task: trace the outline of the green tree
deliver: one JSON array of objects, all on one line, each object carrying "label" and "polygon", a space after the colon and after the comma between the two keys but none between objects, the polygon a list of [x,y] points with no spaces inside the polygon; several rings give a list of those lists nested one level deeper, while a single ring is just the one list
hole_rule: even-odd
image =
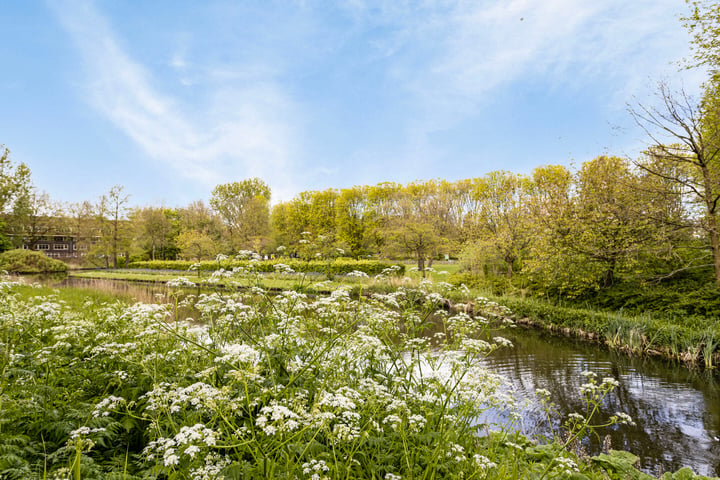
[{"label": "green tree", "polygon": [[[13,248],[13,241],[11,241],[11,230],[21,227],[14,214],[23,211],[22,206],[16,206],[15,202],[19,199],[27,199],[32,188],[31,181],[31,173],[28,167],[23,163],[16,165],[11,161],[9,149],[4,145],[0,145],[0,252]],[[22,232],[16,232],[15,239],[15,245],[22,242]]]},{"label": "green tree", "polygon": [[98,259],[104,264],[105,268],[109,268],[111,259],[113,268],[118,268],[118,258],[121,253],[128,259],[130,245],[132,238],[130,226],[126,217],[129,196],[124,194],[122,186],[117,185],[112,187],[108,193],[102,196],[94,206],[95,230],[96,236],[88,255],[88,260],[94,264]]},{"label": "green tree", "polygon": [[600,272],[602,287],[609,287],[614,283],[617,270],[629,270],[637,260],[639,251],[643,248],[647,248],[656,241],[656,223],[651,212],[655,205],[640,182],[640,178],[633,172],[629,161],[618,157],[601,156],[582,165],[577,177],[578,192],[573,211],[573,233],[565,239],[572,250],[582,256],[588,265],[597,265]]},{"label": "green tree", "polygon": [[14,202],[9,224],[14,233],[13,240],[15,248],[21,248],[24,242],[31,250],[42,240],[49,240],[48,236],[52,234],[61,218],[58,207],[50,201],[49,197],[45,192],[40,193],[33,187],[28,187],[17,193],[17,197]]},{"label": "green tree", "polygon": [[581,275],[573,271],[572,265],[582,265],[582,260],[568,248],[564,240],[571,232],[573,224],[572,211],[575,186],[573,175],[569,169],[560,165],[544,165],[534,169],[531,176],[530,198],[528,206],[532,220],[532,239],[524,266],[529,277],[533,280],[536,287],[543,290],[550,287],[567,291],[572,284],[574,290],[578,284],[582,285]]},{"label": "green tree", "polygon": [[[720,84],[713,80],[706,87],[704,98],[700,101],[695,101],[683,91],[672,93],[664,83],[659,84],[658,93],[662,107],[649,107],[642,105],[628,108],[637,124],[646,132],[652,143],[646,157],[636,163],[639,168],[680,188],[689,200],[699,207],[697,227],[704,231],[709,241],[710,263],[713,267],[715,282],[720,287],[720,165]],[[669,137],[675,143],[666,143]]]},{"label": "green tree", "polygon": [[514,273],[521,269],[523,259],[533,236],[532,235],[528,207],[530,195],[530,180],[524,176],[505,171],[494,171],[481,178],[473,179],[471,193],[475,201],[475,210],[470,218],[471,240],[470,255],[483,257],[486,265],[490,267],[502,266],[508,278],[512,278]]},{"label": "green tree", "polygon": [[216,246],[215,250],[219,252],[226,250],[225,245],[222,244],[222,239],[224,228],[222,219],[201,201],[195,201],[183,208],[179,208],[177,211],[180,232],[191,230],[202,232],[212,239]]},{"label": "green tree", "polygon": [[381,194],[374,199],[378,214],[378,234],[384,236],[389,242],[384,244],[384,251],[391,253],[398,250],[416,259],[418,269],[424,277],[426,273],[426,263],[429,267],[445,239],[443,230],[444,213],[436,198],[437,190],[437,185],[435,181],[415,182],[395,188],[392,184],[380,184],[374,193]]},{"label": "green tree", "polygon": [[186,230],[179,234],[176,241],[177,246],[180,251],[180,255],[183,259],[200,261],[212,258],[215,253],[215,249],[216,245],[212,238],[204,232],[196,230]]},{"label": "green tree", "polygon": [[134,230],[134,239],[136,248],[143,252],[143,256],[152,260],[161,259],[174,259],[178,252],[173,240],[179,235],[179,221],[177,213],[174,209],[163,207],[151,207],[137,208],[130,212],[129,220]]},{"label": "green tree", "polygon": [[533,172],[533,192],[531,201],[533,242],[526,262],[530,276],[538,287],[555,291],[567,295],[577,295],[613,285],[620,274],[635,281],[647,275],[650,263],[657,263],[671,248],[671,216],[676,215],[680,197],[664,197],[667,204],[658,200],[655,178],[635,169],[629,160],[616,157],[600,156],[583,164],[572,178],[564,167],[543,167]]},{"label": "green tree", "polygon": [[229,244],[232,249],[251,248],[263,242],[270,232],[269,221],[269,204],[271,195],[269,186],[259,178],[254,178],[241,181],[218,185],[214,189],[209,203],[222,219],[229,233]]},{"label": "green tree", "polygon": [[715,1],[701,0],[685,0],[690,8],[689,14],[680,18],[683,24],[688,30],[692,38],[691,45],[693,52],[692,60],[685,61],[690,67],[705,66],[715,75],[720,65],[720,34],[720,4]]},{"label": "green tree", "polygon": [[348,246],[350,255],[357,258],[361,255],[367,254],[368,250],[368,231],[370,227],[370,222],[367,198],[367,187],[356,186],[351,188],[342,189],[339,194],[335,204],[336,208],[336,221],[337,235],[340,241]]},{"label": "green tree", "polygon": [[424,278],[426,275],[426,263],[428,256],[432,255],[438,246],[439,240],[433,225],[425,219],[409,217],[402,217],[394,220],[393,227],[389,232],[392,241],[391,246],[398,247],[405,252],[414,256],[417,262],[417,267]]},{"label": "green tree", "polygon": [[321,191],[304,191],[289,201],[274,206],[271,216],[271,221],[274,241],[277,246],[281,245],[289,248],[291,253],[301,254],[305,256],[319,254],[326,257],[336,244],[336,232],[338,191],[331,189]]}]

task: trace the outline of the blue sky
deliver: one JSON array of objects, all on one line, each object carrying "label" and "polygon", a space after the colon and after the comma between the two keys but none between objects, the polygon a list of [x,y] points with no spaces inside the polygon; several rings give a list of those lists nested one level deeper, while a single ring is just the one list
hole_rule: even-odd
[{"label": "blue sky", "polygon": [[677,62],[689,53],[688,36],[677,17],[687,10],[684,0],[628,0],[322,1],[47,0],[39,1],[9,0],[2,5],[3,28],[0,32],[0,101],[0,141],[11,150],[14,161],[29,164],[36,186],[58,201],[95,200],[117,183],[124,186],[134,205],[161,204],[180,207],[194,200],[207,200],[214,185],[258,176],[270,184],[275,201],[289,199],[299,191],[434,178],[456,179],[476,177],[500,168],[526,174],[541,164],[576,164],[604,153],[636,156],[646,140],[626,112],[627,102],[650,102],[656,80],[664,79],[695,93],[704,75],[699,71],[680,71]]}]

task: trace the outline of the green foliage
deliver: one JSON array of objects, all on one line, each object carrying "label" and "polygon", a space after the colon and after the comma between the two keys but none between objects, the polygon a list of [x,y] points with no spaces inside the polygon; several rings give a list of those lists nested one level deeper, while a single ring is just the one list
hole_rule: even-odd
[{"label": "green foliage", "polygon": [[600,465],[604,468],[617,473],[621,475],[625,478],[634,479],[650,479],[654,478],[648,475],[643,475],[636,471],[634,466],[639,460],[639,458],[631,453],[623,451],[610,450],[607,454],[603,453],[592,458],[593,462]]},{"label": "green foliage", "polygon": [[269,186],[258,177],[241,181],[218,185],[213,190],[209,205],[219,214],[228,230],[230,247],[236,250],[240,248],[254,248],[256,243],[269,233],[269,204],[271,195]]},{"label": "green foliage", "polygon": [[667,472],[662,475],[661,480],[699,480],[707,477],[705,477],[695,474],[690,468],[686,467],[681,469],[676,472]]},{"label": "green foliage", "polygon": [[[201,231],[193,230],[185,230],[177,236],[175,242],[180,252],[181,258],[197,260],[205,260],[211,258],[213,253],[217,248],[216,244],[210,236]],[[166,260],[163,262],[172,262],[172,260]]]},{"label": "green foliage", "polygon": [[233,260],[192,262],[188,261],[143,261],[130,263],[130,268],[139,269],[164,270],[181,270],[185,271],[190,269],[202,271],[215,271],[220,269],[231,270],[235,268],[246,268],[251,265],[253,269],[259,272],[277,272],[276,265],[286,265],[296,272],[311,273],[339,274],[337,275],[347,274],[357,271],[372,275],[379,275],[387,268],[396,267],[398,275],[402,275],[405,271],[405,266],[401,264],[395,264],[373,260],[358,260],[339,258],[328,261],[317,260],[305,261],[289,258],[260,261]]},{"label": "green foliage", "polygon": [[720,318],[720,289],[715,284],[704,281],[708,277],[704,275],[695,281],[688,279],[677,279],[671,282],[639,285],[635,282],[621,282],[609,289],[599,291],[591,296],[582,297],[570,303],[577,305],[588,305],[607,310],[620,310],[632,314],[640,314],[650,312],[657,313],[667,317],[680,319],[690,316],[698,316],[712,318]]},{"label": "green foliage", "polygon": [[15,166],[10,157],[10,150],[0,143],[0,214],[4,214],[11,210],[13,206],[12,204],[29,189],[31,185],[30,178],[30,170],[23,162]]},{"label": "green foliage", "polygon": [[691,45],[693,52],[693,61],[685,61],[691,66],[707,66],[714,74],[720,67],[720,52],[717,39],[720,34],[720,4],[713,0],[686,0],[690,8],[689,14],[680,18],[683,24],[688,30],[692,37]]},{"label": "green foliage", "polygon": [[9,237],[5,236],[2,232],[4,232],[6,228],[6,223],[0,219],[0,252],[7,251],[13,249],[13,245]]},{"label": "green foliage", "polygon": [[67,264],[61,261],[50,258],[40,252],[20,249],[15,249],[4,252],[0,254],[0,270],[17,273],[39,273],[62,272],[67,271]]}]

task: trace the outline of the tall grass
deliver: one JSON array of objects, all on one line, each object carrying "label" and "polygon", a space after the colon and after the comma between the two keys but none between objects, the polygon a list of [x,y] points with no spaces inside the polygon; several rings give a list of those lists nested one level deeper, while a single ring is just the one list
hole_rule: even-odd
[{"label": "tall grass", "polygon": [[510,307],[519,320],[553,331],[601,341],[611,348],[639,355],[657,355],[683,362],[692,366],[704,366],[708,368],[716,368],[720,363],[720,323],[713,317],[689,316],[682,318],[652,312],[631,315],[621,311],[604,311],[590,307],[584,308],[562,306],[534,297],[497,297],[497,300]]}]

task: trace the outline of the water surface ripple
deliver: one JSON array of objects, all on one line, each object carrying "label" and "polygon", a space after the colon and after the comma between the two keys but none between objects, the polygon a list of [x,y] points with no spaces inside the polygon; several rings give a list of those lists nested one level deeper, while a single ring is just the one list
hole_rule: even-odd
[{"label": "water surface ripple", "polygon": [[502,334],[512,340],[515,347],[497,350],[485,362],[490,369],[507,377],[514,386],[518,397],[533,400],[523,411],[523,432],[530,434],[548,434],[549,428],[534,392],[537,388],[547,389],[563,416],[573,411],[581,413],[585,410],[579,393],[581,385],[586,382],[583,371],[594,371],[600,378],[613,377],[621,383],[607,398],[603,408],[603,419],[617,411],[629,414],[637,425],[617,425],[599,432],[601,436],[588,439],[585,446],[592,456],[601,450],[604,436],[610,433],[612,448],[630,451],[640,457],[640,466],[643,471],[655,475],[689,466],[697,473],[710,476],[720,476],[720,442],[713,437],[720,437],[720,377],[717,373],[694,371],[662,360],[632,358],[612,353],[601,347],[570,339],[554,337],[534,330],[516,329]]}]

